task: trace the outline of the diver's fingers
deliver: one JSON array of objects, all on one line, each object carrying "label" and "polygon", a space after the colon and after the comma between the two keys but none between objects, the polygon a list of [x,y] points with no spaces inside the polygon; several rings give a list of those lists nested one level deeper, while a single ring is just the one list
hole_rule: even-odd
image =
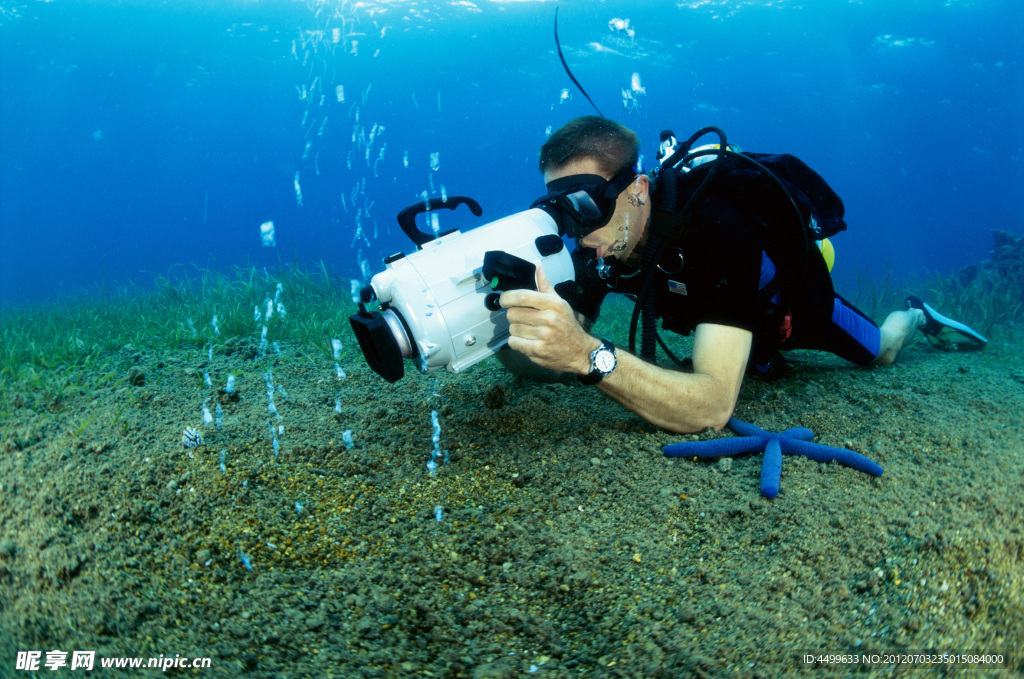
[{"label": "diver's fingers", "polygon": [[557,314],[552,313],[551,310],[543,310],[530,307],[521,306],[517,306],[508,309],[505,316],[510,324],[510,332],[516,326],[549,326],[558,324],[558,319]]},{"label": "diver's fingers", "polygon": [[544,328],[529,326],[521,326],[511,333],[508,342],[508,347],[525,355],[536,363],[557,369],[556,364],[549,358],[555,353],[552,349],[552,344],[544,338],[547,334]]},{"label": "diver's fingers", "polygon": [[502,292],[499,302],[503,308],[526,307],[541,310],[548,309],[552,309],[560,306],[563,300],[553,292],[541,292],[521,289]]},{"label": "diver's fingers", "polygon": [[507,344],[508,347],[513,350],[524,354],[529,357],[530,355],[529,350],[533,343],[532,341],[518,337],[515,335],[510,335]]},{"label": "diver's fingers", "polygon": [[525,340],[539,340],[546,341],[550,335],[550,330],[543,326],[521,323],[512,323],[509,327],[510,336]]},{"label": "diver's fingers", "polygon": [[536,269],[536,280],[537,290],[542,293],[551,294],[555,294],[554,288],[546,276],[541,263],[538,263]]}]

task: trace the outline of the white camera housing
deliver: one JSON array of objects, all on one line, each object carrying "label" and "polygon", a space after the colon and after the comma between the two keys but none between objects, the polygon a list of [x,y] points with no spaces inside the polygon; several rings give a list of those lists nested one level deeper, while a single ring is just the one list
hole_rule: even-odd
[{"label": "white camera housing", "polygon": [[388,258],[385,270],[373,276],[370,284],[378,301],[382,303],[382,315],[404,358],[416,357],[421,371],[427,373],[443,368],[457,373],[492,355],[505,346],[510,335],[505,309],[491,310],[486,305],[487,297],[495,292],[483,271],[485,252],[499,250],[541,267],[553,286],[574,279],[574,268],[570,253],[560,239],[554,220],[542,209],[530,209],[498,220],[464,233],[455,231],[423,244],[422,249],[412,254]]}]

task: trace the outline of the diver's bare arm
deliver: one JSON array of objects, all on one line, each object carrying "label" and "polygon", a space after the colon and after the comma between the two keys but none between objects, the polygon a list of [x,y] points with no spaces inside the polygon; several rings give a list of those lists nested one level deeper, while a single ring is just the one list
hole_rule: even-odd
[{"label": "diver's bare arm", "polygon": [[654,366],[624,351],[617,351],[618,368],[598,384],[601,391],[653,424],[674,432],[687,433],[699,431],[709,427],[723,429],[735,407],[751,347],[752,336],[750,332],[732,327],[701,323],[696,329],[693,348],[694,374],[683,373]]},{"label": "diver's bare arm", "polygon": [[[601,390],[643,418],[657,425],[676,432],[695,432],[708,427],[723,428],[734,409],[751,347],[752,336],[749,331],[721,325],[701,324],[696,327],[693,349],[694,374],[671,371],[652,366],[621,350],[618,368],[598,385]],[[540,268],[538,268],[538,290],[513,290],[502,293],[501,304],[506,308],[510,334],[508,347],[522,353],[537,365],[550,370],[581,375],[590,371],[589,354],[601,344],[580,325],[568,303],[556,294]]]}]

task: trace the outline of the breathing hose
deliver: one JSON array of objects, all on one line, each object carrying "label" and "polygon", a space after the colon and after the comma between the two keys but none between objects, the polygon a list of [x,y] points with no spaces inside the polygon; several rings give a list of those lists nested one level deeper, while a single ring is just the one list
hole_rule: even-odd
[{"label": "breathing hose", "polygon": [[[639,319],[641,327],[641,344],[640,357],[652,363],[656,362],[656,342],[661,343],[657,333],[656,298],[650,293],[655,271],[669,241],[668,235],[685,227],[689,224],[693,207],[706,190],[728,152],[725,132],[717,127],[709,126],[695,132],[671,157],[664,165],[659,176],[660,189],[662,196],[652,220],[652,231],[644,252],[641,267],[645,274],[630,323],[629,350],[635,353],[636,326]],[[715,133],[719,138],[719,148],[699,155],[716,154],[709,171],[681,209],[677,210],[678,196],[678,172],[674,167],[679,158],[686,158],[694,142],[708,133]],[[681,362],[669,352],[669,356],[677,363]]]}]

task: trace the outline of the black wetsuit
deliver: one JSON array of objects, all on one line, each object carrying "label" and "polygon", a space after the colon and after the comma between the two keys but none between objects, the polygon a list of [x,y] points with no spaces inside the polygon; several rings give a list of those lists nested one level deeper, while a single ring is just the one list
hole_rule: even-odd
[{"label": "black wetsuit", "polygon": [[[684,236],[669,240],[654,275],[651,288],[663,329],[686,335],[703,323],[735,327],[750,331],[755,336],[750,368],[763,374],[781,368],[778,352],[793,349],[818,349],[828,351],[858,364],[869,364],[879,352],[880,334],[876,324],[835,293],[825,261],[815,245],[796,251],[797,244],[780,242],[778,222],[793,218],[792,204],[775,200],[771,194],[745,190],[743,183],[714,178],[715,189],[701,201]],[[591,276],[589,284],[577,278],[585,286],[588,303],[583,311],[595,318],[602,298],[610,291],[636,296],[640,291],[643,274],[629,278],[619,277],[613,289]],[[680,196],[686,195],[687,175],[680,176]],[[835,196],[841,221],[842,205]]]}]

